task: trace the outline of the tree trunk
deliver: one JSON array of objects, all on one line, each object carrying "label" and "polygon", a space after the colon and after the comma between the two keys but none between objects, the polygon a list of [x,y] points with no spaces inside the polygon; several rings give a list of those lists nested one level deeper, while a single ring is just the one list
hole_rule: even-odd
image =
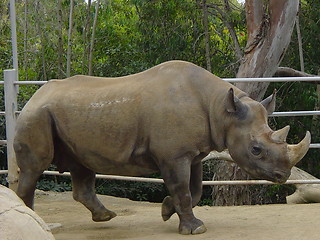
[{"label": "tree trunk", "polygon": [[86,21],[84,26],[83,35],[83,53],[82,68],[82,72],[83,74],[87,72],[85,69],[86,65],[88,61],[88,45],[87,43],[89,30],[90,24],[90,20],[91,0],[88,0],[87,6]]},{"label": "tree trunk", "polygon": [[[212,195],[213,205],[218,206],[248,205],[251,204],[251,195],[248,191],[248,186],[243,185],[243,186],[219,185],[212,187]],[[214,174],[213,181],[234,180],[249,180],[248,175],[244,173],[236,163],[231,162],[227,161],[220,160],[213,162],[212,168],[216,169]],[[227,172],[227,178],[225,177]]]},{"label": "tree trunk", "polygon": [[67,57],[67,67],[66,76],[69,77],[70,77],[71,67],[71,56],[72,46],[71,44],[73,20],[73,11],[74,5],[73,0],[70,0],[70,5],[69,22],[68,39]]},{"label": "tree trunk", "polygon": [[92,75],[92,69],[93,53],[95,38],[95,33],[97,21],[98,16],[98,12],[100,3],[100,0],[97,0],[96,5],[95,11],[95,15],[92,30],[92,34],[90,48],[89,52],[88,69],[88,74],[91,75]]},{"label": "tree trunk", "polygon": [[28,2],[29,1],[25,0],[24,5],[24,38],[24,61],[23,65],[26,78],[27,81],[28,79],[28,47],[27,43],[28,25],[27,17],[28,13]]},{"label": "tree trunk", "polygon": [[[238,61],[240,61],[242,58],[242,52],[237,36],[234,28],[234,24],[225,17],[224,20],[224,22],[229,32],[231,37],[233,40],[234,45],[235,49],[235,53]],[[227,14],[232,12],[232,10],[230,6],[229,0],[224,0],[225,6],[225,11]]]},{"label": "tree trunk", "polygon": [[58,0],[58,4],[57,2],[58,8],[58,13],[57,11],[58,19],[58,78],[61,79],[63,78],[63,34],[62,29],[63,31],[62,18],[62,9],[61,0]]},{"label": "tree trunk", "polygon": [[297,35],[299,50],[300,65],[300,69],[303,73],[305,71],[304,68],[304,60],[303,53],[302,40],[300,28],[299,16],[297,14],[296,21],[296,27]]},{"label": "tree trunk", "polygon": [[[299,6],[299,0],[246,0],[246,13],[248,37],[243,59],[238,72],[237,77],[269,77],[273,76],[277,69],[289,44]],[[215,199],[213,199],[215,203],[226,203],[234,205],[251,204],[252,201],[249,187],[245,186],[238,187],[236,186],[215,186],[213,189]],[[233,179],[246,180],[250,177],[236,165],[220,161],[216,167],[218,173],[222,173],[215,176],[215,180],[227,180]],[[250,82],[248,83],[239,83],[235,85],[249,94],[254,100],[262,100],[269,84],[265,83]],[[229,199],[227,203],[225,199]]]},{"label": "tree trunk", "polygon": [[[291,37],[299,7],[299,0],[271,0],[267,1],[261,0],[246,0],[246,11],[248,38],[244,58],[237,75],[238,78],[245,77],[270,77],[274,75],[281,61],[290,42]],[[254,100],[261,100],[266,92],[269,83],[237,83],[236,86],[248,93]]]},{"label": "tree trunk", "polygon": [[237,64],[238,66],[242,58],[243,53],[239,43],[235,29],[234,24],[231,17],[233,11],[230,5],[229,0],[224,0],[224,8],[221,7],[221,3],[207,4],[208,7],[216,11],[214,12],[209,11],[211,12],[208,13],[213,14],[216,16],[220,15],[220,17],[219,17],[223,22],[225,26],[228,30],[233,42],[235,55],[237,59]]},{"label": "tree trunk", "polygon": [[[42,63],[43,75],[43,80],[46,81],[47,79],[46,67],[45,50],[44,37],[43,32],[40,25],[41,21],[40,16],[36,14],[37,23],[36,23],[38,34],[40,38],[41,54]],[[42,12],[40,10],[40,1],[37,1],[36,4],[36,8],[38,12]]]},{"label": "tree trunk", "polygon": [[208,19],[208,7],[206,3],[206,0],[203,0],[202,8],[203,12],[203,23],[204,27],[205,43],[205,53],[207,66],[207,70],[210,72],[212,71],[211,66],[210,49],[210,44],[209,46],[210,38],[209,34]]}]

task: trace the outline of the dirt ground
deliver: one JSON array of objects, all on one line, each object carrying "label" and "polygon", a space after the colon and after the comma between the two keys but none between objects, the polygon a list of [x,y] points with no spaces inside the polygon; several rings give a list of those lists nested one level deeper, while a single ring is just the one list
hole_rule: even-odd
[{"label": "dirt ground", "polygon": [[96,223],[92,221],[90,212],[81,205],[73,200],[71,192],[59,193],[54,193],[50,192],[49,195],[37,195],[35,201],[35,211],[48,223],[59,223],[63,226],[51,230],[57,240],[82,240],[86,239],[95,240],[106,239],[110,240],[117,239],[162,240],[173,239],[177,240],[182,239],[189,239],[196,240],[203,239],[226,240],[268,240],[272,239],[291,240],[316,240],[320,239],[320,204],[292,205],[237,206],[227,207],[196,207],[194,210],[195,215],[203,221],[208,229],[206,233],[200,235],[188,236],[182,236],[177,233],[178,219],[176,215],[166,222],[163,222],[160,214],[161,204],[150,203],[146,202],[136,202],[125,199],[99,195],[100,200],[111,210],[115,211],[118,216],[110,221],[101,223]]}]

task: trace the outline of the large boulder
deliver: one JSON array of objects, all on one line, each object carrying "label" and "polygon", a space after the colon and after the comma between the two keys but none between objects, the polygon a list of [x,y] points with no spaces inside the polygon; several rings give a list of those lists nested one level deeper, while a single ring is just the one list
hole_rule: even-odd
[{"label": "large boulder", "polygon": [[20,198],[11,190],[1,185],[0,186],[0,239],[3,240],[55,240],[49,228],[46,224],[36,213],[26,206]]}]

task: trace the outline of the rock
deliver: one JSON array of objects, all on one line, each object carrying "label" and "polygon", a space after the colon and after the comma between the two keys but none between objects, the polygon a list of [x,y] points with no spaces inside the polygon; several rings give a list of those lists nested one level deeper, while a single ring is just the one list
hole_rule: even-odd
[{"label": "rock", "polygon": [[46,224],[34,211],[27,207],[19,197],[11,190],[1,185],[0,186],[0,239],[3,240],[55,240],[49,228]]},{"label": "rock", "polygon": [[62,227],[62,224],[60,223],[49,223],[47,224],[50,230],[51,230]]}]

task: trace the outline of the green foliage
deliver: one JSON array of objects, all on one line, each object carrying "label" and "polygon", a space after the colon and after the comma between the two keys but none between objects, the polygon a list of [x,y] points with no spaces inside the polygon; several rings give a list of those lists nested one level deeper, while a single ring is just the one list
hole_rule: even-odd
[{"label": "green foliage", "polygon": [[71,181],[65,182],[58,182],[53,180],[47,179],[42,179],[38,181],[37,184],[36,188],[45,191],[53,191],[58,192],[71,191],[72,189],[70,182]]},{"label": "green foliage", "polygon": [[[202,18],[202,12],[194,0],[185,0],[179,1],[171,0],[151,1],[143,0],[139,1],[133,0],[115,0],[113,1],[104,1],[100,4],[96,32],[93,63],[94,75],[103,76],[119,76],[138,72],[165,61],[175,59],[191,61],[201,66],[205,66],[205,51]],[[19,62],[20,67],[19,72],[20,80],[46,80],[58,77],[60,71],[65,72],[66,65],[65,61],[67,45],[68,20],[69,6],[70,1],[62,1],[62,36],[60,36],[60,27],[57,21],[57,5],[51,1],[27,1],[27,7],[28,11],[25,17],[24,12],[24,1],[16,3]],[[92,3],[89,16],[91,20],[86,35],[84,31],[86,21],[87,6],[86,2],[76,1],[73,14],[72,51],[71,74],[87,74],[88,52],[96,1]],[[235,61],[231,38],[222,20],[214,14],[210,14],[210,30],[212,54],[212,64],[213,70],[217,75],[234,76],[235,70],[233,62]],[[0,20],[0,28],[3,38],[0,42],[0,75],[4,68],[10,67],[11,55],[10,32],[8,14],[3,14]],[[232,11],[229,17],[233,22],[242,45],[244,46],[245,40],[244,11]],[[58,51],[59,37],[63,40],[63,69],[58,69],[59,65]],[[25,37],[25,18],[27,22],[27,29]],[[4,2],[3,9],[8,6]]]},{"label": "green foliage", "polygon": [[198,206],[211,206],[213,205],[213,201],[211,195],[207,198],[202,197],[198,204]]},{"label": "green foliage", "polygon": [[199,16],[195,10],[195,5],[194,1],[183,1],[165,0],[156,2],[144,1],[139,1],[139,5],[136,5],[139,12],[139,16],[140,20],[139,25],[139,31],[143,34],[143,38],[140,39],[143,50],[146,54],[146,60],[154,65],[172,59],[190,59],[192,56],[191,42],[198,29],[191,27],[199,25],[197,19],[197,15]]},{"label": "green foliage", "polygon": [[18,104],[18,109],[21,110],[25,104],[26,104],[36,91],[38,88],[39,90],[39,86],[35,85],[24,85],[19,87]]},{"label": "green foliage", "polygon": [[294,193],[295,189],[296,189],[294,185],[270,185],[269,187],[268,185],[267,195],[270,199],[270,203],[286,203],[286,196],[288,196]]},{"label": "green foliage", "polygon": [[252,201],[251,204],[255,205],[256,204],[265,204],[286,203],[286,196],[291,195],[295,190],[295,186],[293,185],[260,185],[262,186],[257,185],[253,185],[249,187],[249,188]]},{"label": "green foliage", "polygon": [[7,184],[6,176],[4,175],[0,175],[0,184],[4,186],[8,187],[8,182]]},{"label": "green foliage", "polygon": [[167,191],[163,184],[146,183],[140,182],[131,182],[111,180],[104,180],[98,179],[96,182],[96,189],[97,193],[101,194],[105,194],[113,196],[128,198],[132,200],[141,201],[162,202],[163,198],[167,195]]},{"label": "green foliage", "polygon": [[[319,44],[320,39],[319,36],[320,27],[319,22],[319,16],[320,2],[316,0],[307,0],[301,2],[301,7],[299,15],[303,49],[304,54],[305,68],[305,72],[312,74],[319,75],[320,69],[320,61],[319,57],[318,57],[320,53]],[[289,66],[295,69],[300,69],[300,64],[298,50],[298,44],[297,35],[295,31],[292,35],[292,40],[290,44],[289,48],[281,64],[281,65],[285,66]]]}]

